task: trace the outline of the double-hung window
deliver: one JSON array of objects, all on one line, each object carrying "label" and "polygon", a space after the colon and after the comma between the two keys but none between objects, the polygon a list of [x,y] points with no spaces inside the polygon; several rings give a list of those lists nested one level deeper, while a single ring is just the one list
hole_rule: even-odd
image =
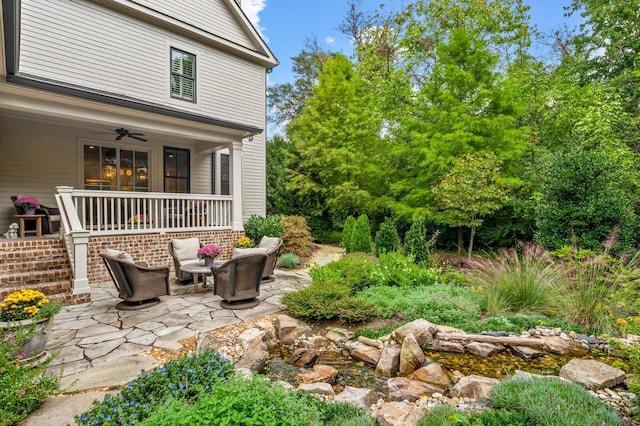
[{"label": "double-hung window", "polygon": [[195,55],[183,51],[175,48],[171,48],[171,89],[171,97],[195,103],[196,77],[196,59]]}]

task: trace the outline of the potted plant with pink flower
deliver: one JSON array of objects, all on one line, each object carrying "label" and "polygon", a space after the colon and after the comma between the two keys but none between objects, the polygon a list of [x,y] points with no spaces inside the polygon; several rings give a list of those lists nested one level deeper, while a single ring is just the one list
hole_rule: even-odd
[{"label": "potted plant with pink flower", "polygon": [[197,253],[198,257],[204,260],[206,266],[212,266],[215,258],[221,254],[221,250],[219,246],[215,244],[209,244],[203,246],[199,249]]},{"label": "potted plant with pink flower", "polygon": [[14,201],[14,205],[18,207],[23,210],[25,215],[31,215],[35,214],[35,209],[40,207],[40,203],[36,198],[32,197],[19,197]]}]

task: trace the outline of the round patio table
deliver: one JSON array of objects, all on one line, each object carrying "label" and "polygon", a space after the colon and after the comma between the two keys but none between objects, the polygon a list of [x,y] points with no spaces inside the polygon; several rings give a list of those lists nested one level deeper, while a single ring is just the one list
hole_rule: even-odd
[{"label": "round patio table", "polygon": [[[194,293],[199,292],[198,286],[198,282],[201,278],[202,282],[202,291],[205,291],[207,286],[207,276],[212,275],[211,266],[206,266],[204,263],[204,259],[196,263],[191,263],[181,266],[181,270],[189,273],[193,274],[194,289]],[[219,265],[223,263],[223,261],[215,260],[213,265]]]}]

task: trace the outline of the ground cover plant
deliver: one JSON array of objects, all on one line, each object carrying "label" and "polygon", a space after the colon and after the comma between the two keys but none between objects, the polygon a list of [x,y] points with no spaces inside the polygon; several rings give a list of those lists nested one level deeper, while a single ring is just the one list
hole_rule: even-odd
[{"label": "ground cover plant", "polygon": [[170,425],[274,425],[371,425],[376,424],[362,410],[340,404],[327,404],[318,398],[307,393],[289,391],[259,375],[249,378],[235,376],[232,364],[216,352],[206,350],[200,354],[174,359],[155,371],[144,373],[124,388],[115,396],[107,396],[103,402],[94,402],[90,410],[76,417],[76,423],[80,425],[131,425],[136,424],[153,426]]},{"label": "ground cover plant", "polygon": [[451,426],[456,425],[509,426],[543,425],[566,426],[582,426],[586,425],[601,426],[614,426],[623,424],[616,411],[591,395],[582,387],[573,383],[541,378],[527,379],[510,378],[502,381],[493,387],[490,397],[490,408],[482,412],[466,412],[447,406],[437,407],[426,412],[417,426]]}]

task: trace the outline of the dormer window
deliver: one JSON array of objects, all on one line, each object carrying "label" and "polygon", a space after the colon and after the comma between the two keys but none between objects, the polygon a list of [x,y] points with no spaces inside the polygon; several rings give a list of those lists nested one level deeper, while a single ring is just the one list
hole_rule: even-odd
[{"label": "dormer window", "polygon": [[195,63],[196,59],[195,55],[183,51],[175,48],[171,48],[171,97],[195,103]]}]

